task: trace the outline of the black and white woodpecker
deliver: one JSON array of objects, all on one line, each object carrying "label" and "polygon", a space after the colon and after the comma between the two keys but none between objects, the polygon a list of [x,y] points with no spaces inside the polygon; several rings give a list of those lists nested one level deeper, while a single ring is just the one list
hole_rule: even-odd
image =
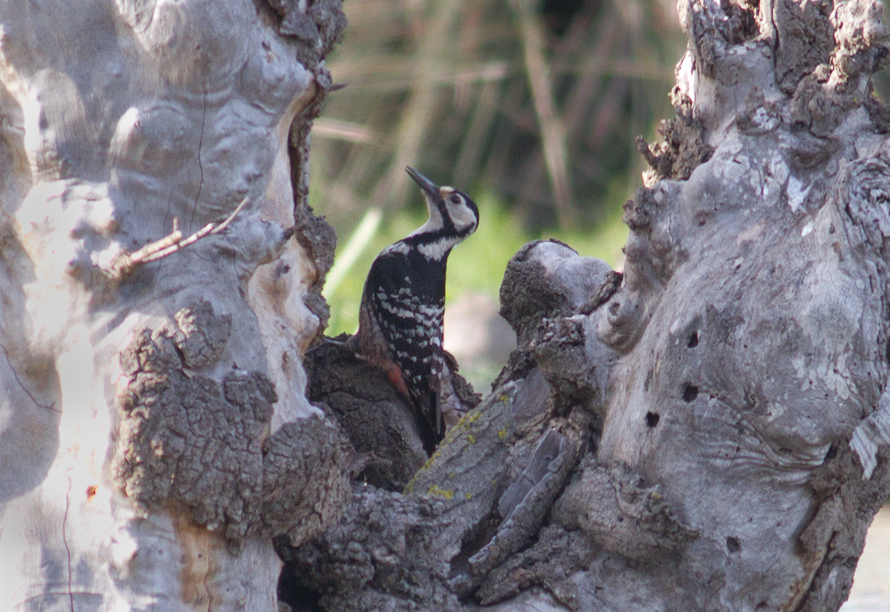
[{"label": "black and white woodpecker", "polygon": [[452,249],[476,230],[479,219],[478,207],[468,196],[448,186],[439,187],[410,166],[405,170],[419,185],[426,201],[429,217],[423,225],[403,239],[385,248],[373,262],[364,286],[359,319],[359,330],[348,344],[358,355],[382,369],[397,389],[411,402],[425,451],[430,455],[444,437],[445,429],[441,406],[440,387],[444,368],[443,327],[447,259]]}]

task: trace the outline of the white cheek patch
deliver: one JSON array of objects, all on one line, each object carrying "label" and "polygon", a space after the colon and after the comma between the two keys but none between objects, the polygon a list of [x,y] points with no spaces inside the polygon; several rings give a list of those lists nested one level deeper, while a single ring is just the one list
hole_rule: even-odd
[{"label": "white cheek patch", "polygon": [[460,204],[454,205],[449,202],[448,205],[449,214],[454,224],[457,229],[465,229],[476,225],[477,221],[476,217],[472,210],[462,201]]}]

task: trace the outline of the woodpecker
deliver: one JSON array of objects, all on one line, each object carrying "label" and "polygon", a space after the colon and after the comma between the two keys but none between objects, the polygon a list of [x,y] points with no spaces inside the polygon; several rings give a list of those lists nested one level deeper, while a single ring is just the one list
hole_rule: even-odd
[{"label": "woodpecker", "polygon": [[445,430],[440,401],[441,378],[444,369],[443,326],[447,259],[452,249],[476,230],[479,219],[478,206],[465,194],[449,186],[439,187],[410,166],[405,170],[419,186],[426,201],[429,217],[424,224],[406,237],[385,248],[373,262],[365,283],[360,307],[359,330],[347,344],[362,358],[382,369],[399,392],[412,404],[424,449],[429,456],[444,437]]}]

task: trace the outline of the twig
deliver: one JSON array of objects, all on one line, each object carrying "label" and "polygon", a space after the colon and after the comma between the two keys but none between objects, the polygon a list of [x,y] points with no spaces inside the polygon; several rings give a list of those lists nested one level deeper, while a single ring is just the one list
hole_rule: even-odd
[{"label": "twig", "polygon": [[184,238],[178,226],[178,220],[174,218],[174,229],[170,234],[159,240],[145,246],[132,253],[124,252],[119,255],[111,266],[111,274],[113,278],[119,279],[133,272],[139,265],[155,261],[172,254],[190,245],[207,236],[220,233],[227,227],[247,204],[250,198],[244,198],[236,208],[226,219],[219,223],[209,223],[191,236]]},{"label": "twig", "polygon": [[129,262],[134,265],[142,262],[147,257],[161,249],[171,246],[182,240],[182,234],[179,230],[178,225],[178,219],[174,218],[173,222],[174,228],[172,233],[158,241],[149,244],[132,253],[127,255]]},{"label": "twig", "polygon": [[241,210],[245,207],[249,200],[246,196],[232,213],[220,224],[214,229],[209,233],[216,234],[222,232],[232,221]]},{"label": "twig", "polygon": [[314,120],[312,131],[313,136],[321,136],[333,139],[356,143],[367,143],[375,141],[378,137],[373,130],[364,125],[340,120],[319,118]]}]

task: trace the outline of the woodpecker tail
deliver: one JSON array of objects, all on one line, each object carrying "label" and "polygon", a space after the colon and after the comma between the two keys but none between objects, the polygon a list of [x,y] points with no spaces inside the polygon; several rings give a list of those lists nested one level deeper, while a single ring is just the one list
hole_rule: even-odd
[{"label": "woodpecker tail", "polygon": [[437,391],[431,390],[427,397],[426,406],[416,405],[422,402],[415,403],[415,409],[418,414],[416,419],[422,444],[428,456],[431,456],[440,442],[444,439],[445,431],[444,419],[442,414],[440,396]]}]

